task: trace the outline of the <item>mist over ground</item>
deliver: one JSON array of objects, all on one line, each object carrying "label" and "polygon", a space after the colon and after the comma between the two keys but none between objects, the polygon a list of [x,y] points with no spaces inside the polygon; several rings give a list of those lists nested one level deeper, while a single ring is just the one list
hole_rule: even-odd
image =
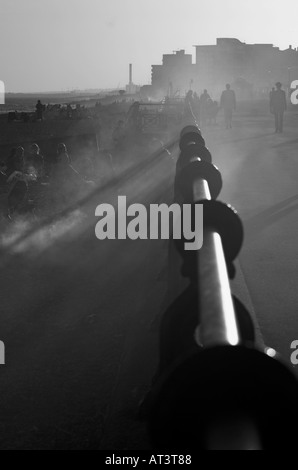
[{"label": "mist over ground", "polygon": [[[117,166],[115,179],[88,189],[82,204],[77,202],[61,216],[52,216],[39,220],[23,218],[11,223],[1,221],[1,267],[0,271],[1,299],[1,338],[6,344],[7,363],[1,374],[1,447],[8,449],[138,449],[149,448],[145,425],[139,422],[136,415],[138,404],[150,386],[158,362],[158,331],[163,312],[175,295],[182,291],[186,283],[179,271],[181,261],[177,258],[173,264],[168,264],[168,243],[163,240],[97,240],[95,236],[95,207],[102,202],[117,205],[117,195],[126,195],[129,203],[172,203],[177,151],[154,153],[161,145],[155,142],[150,152],[140,154],[141,147],[131,147]],[[257,117],[252,106],[243,105],[238,111],[233,129],[226,132],[220,115],[217,126],[202,129],[206,142],[223,176],[224,186],[220,199],[233,205],[238,211],[244,223],[246,238],[241,254],[234,289],[243,302],[250,307],[261,330],[264,342],[278,349],[289,362],[289,346],[297,330],[295,273],[297,189],[298,166],[297,159],[297,113],[293,111],[287,115],[285,135],[274,135],[267,103],[261,103]]]}]

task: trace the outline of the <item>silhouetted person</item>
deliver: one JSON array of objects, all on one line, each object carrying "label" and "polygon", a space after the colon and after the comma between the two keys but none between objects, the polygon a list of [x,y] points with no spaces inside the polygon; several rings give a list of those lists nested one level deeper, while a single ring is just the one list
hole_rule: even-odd
[{"label": "silhouetted person", "polygon": [[77,119],[81,119],[82,117],[82,109],[80,104],[76,104],[75,113],[76,111],[76,117]]},{"label": "silhouetted person", "polygon": [[56,163],[58,164],[62,163],[63,166],[63,164],[67,164],[71,165],[72,161],[71,157],[68,153],[66,145],[63,143],[59,143],[57,147]]},{"label": "silhouetted person", "polygon": [[27,168],[29,172],[30,173],[34,174],[36,178],[42,178],[44,175],[44,159],[42,155],[41,154],[38,144],[35,143],[31,145],[30,149],[30,153],[27,159],[26,164]]},{"label": "silhouetted person", "polygon": [[277,90],[273,92],[271,98],[270,107],[275,117],[275,133],[281,133],[283,132],[283,128],[284,112],[286,111],[287,107],[286,94],[284,90],[282,90],[282,85],[279,81],[276,85]]},{"label": "silhouetted person", "polygon": [[50,184],[51,195],[50,193],[51,204],[54,208],[58,206],[62,207],[74,201],[78,194],[79,188],[83,181],[83,177],[79,173],[73,166],[71,158],[64,143],[58,144],[56,158],[51,173],[50,180],[51,186]]},{"label": "silhouetted person", "polygon": [[194,108],[194,112],[197,118],[198,123],[200,126],[201,118],[201,105],[200,98],[196,92],[193,94]]},{"label": "silhouetted person", "polygon": [[211,98],[206,89],[205,89],[203,93],[200,97],[200,105],[201,117],[202,125],[204,126],[206,125],[208,116],[207,117],[208,111],[208,103]]},{"label": "silhouetted person", "polygon": [[67,105],[66,113],[67,119],[71,119],[72,117],[72,108],[70,104]]},{"label": "silhouetted person", "polygon": [[9,179],[14,173],[24,173],[25,166],[24,153],[24,149],[23,147],[19,147],[17,148],[13,148],[9,157],[7,161],[7,168],[6,173]]},{"label": "silhouetted person", "polygon": [[6,169],[8,192],[8,216],[10,219],[14,212],[17,212],[22,210],[26,204],[28,193],[28,179],[25,170],[24,147],[18,147],[17,149],[13,149],[8,161],[7,162],[7,169]]},{"label": "silhouetted person", "polygon": [[273,87],[269,94],[270,110],[270,111],[273,115],[272,103],[272,100],[274,92],[276,91],[275,87]]},{"label": "silhouetted person", "polygon": [[216,121],[219,110],[218,102],[210,100],[209,104],[208,115],[209,124],[212,125],[216,125],[217,123]]},{"label": "silhouetted person", "polygon": [[208,95],[208,91],[206,88],[203,93],[202,95],[201,93],[200,100],[201,104],[204,104],[208,102],[211,98],[209,94]]},{"label": "silhouetted person", "polygon": [[193,91],[191,90],[189,90],[186,95],[184,103],[184,115],[186,118],[189,117],[193,117],[194,113],[194,106]]},{"label": "silhouetted person", "polygon": [[213,100],[210,98],[206,103],[206,122],[209,126],[211,123],[211,119],[213,107]]},{"label": "silhouetted person", "polygon": [[43,118],[43,106],[40,100],[39,99],[36,105],[36,112],[37,120],[42,120]]},{"label": "silhouetted person", "polygon": [[231,88],[230,84],[226,84],[226,90],[223,91],[221,97],[220,107],[224,109],[224,114],[226,129],[231,129],[232,127],[232,123],[233,113],[236,109],[236,98],[235,93]]}]

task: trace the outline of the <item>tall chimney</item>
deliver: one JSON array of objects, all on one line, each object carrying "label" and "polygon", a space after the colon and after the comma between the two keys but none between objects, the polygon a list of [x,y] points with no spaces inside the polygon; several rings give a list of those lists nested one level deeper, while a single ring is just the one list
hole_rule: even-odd
[{"label": "tall chimney", "polygon": [[132,83],[132,64],[129,64],[129,85],[133,84]]}]

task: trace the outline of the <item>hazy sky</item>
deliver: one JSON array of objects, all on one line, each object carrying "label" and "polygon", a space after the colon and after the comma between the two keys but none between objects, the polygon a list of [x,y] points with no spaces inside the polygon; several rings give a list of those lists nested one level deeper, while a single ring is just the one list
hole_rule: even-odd
[{"label": "hazy sky", "polygon": [[161,64],[162,54],[182,49],[194,54],[193,44],[214,44],[217,37],[235,37],[248,43],[264,42],[274,44],[284,49],[291,45],[298,48],[298,0],[115,0],[0,0],[0,80],[4,80],[7,91],[27,91],[60,90],[76,88],[99,88],[123,86],[128,82],[128,64],[132,61],[134,68],[134,82],[138,84],[150,83],[151,75],[150,64]]}]

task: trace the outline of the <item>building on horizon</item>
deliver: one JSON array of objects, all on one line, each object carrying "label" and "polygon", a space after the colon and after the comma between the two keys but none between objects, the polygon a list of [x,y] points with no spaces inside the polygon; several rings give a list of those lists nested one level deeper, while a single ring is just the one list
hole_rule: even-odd
[{"label": "building on horizon", "polygon": [[185,54],[185,50],[179,50],[171,54],[167,54],[163,55],[162,65],[152,65],[151,83],[152,83],[153,90],[162,91],[162,95],[173,96],[178,94],[182,95],[191,88],[193,81],[194,68],[193,67],[191,54]]},{"label": "building on horizon", "polygon": [[290,70],[298,67],[298,50],[290,46],[285,50],[281,50],[272,44],[246,44],[235,38],[218,38],[215,45],[195,45],[195,63],[193,64],[191,54],[185,54],[184,50],[177,51],[172,54],[163,55],[162,65],[152,65],[152,79],[150,88],[146,87],[146,94],[151,93],[152,97],[173,96],[177,95],[184,96],[187,90],[192,89],[200,93],[206,88],[216,98],[227,83],[231,83],[238,93],[239,99],[244,99],[268,93],[277,81],[281,81],[286,89],[290,86]]}]

